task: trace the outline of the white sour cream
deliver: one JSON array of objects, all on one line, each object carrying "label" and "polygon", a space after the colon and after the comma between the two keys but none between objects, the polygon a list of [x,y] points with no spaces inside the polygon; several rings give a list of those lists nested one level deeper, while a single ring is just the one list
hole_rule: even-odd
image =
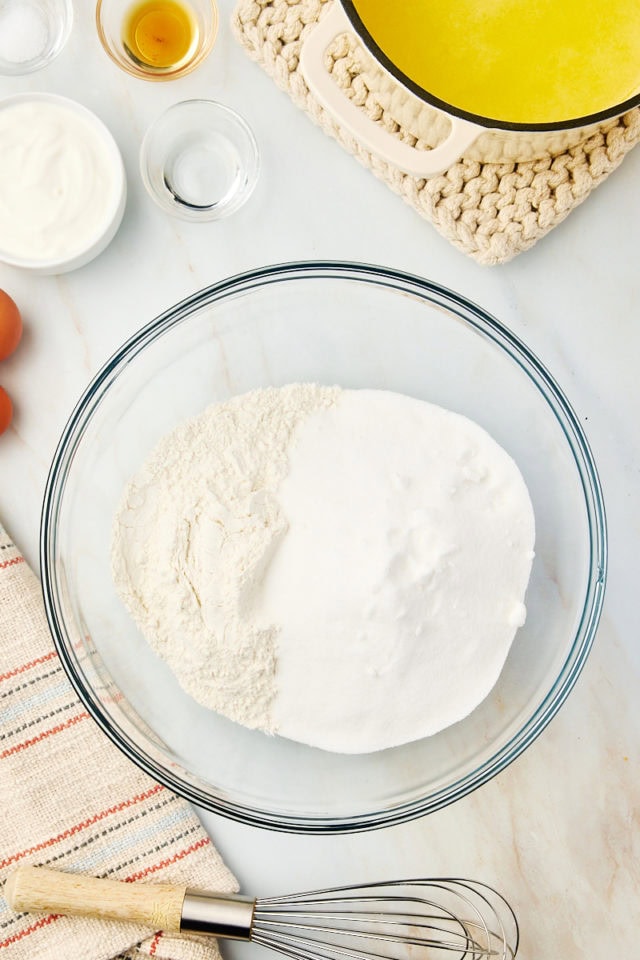
[{"label": "white sour cream", "polygon": [[75,109],[72,102],[37,99],[23,101],[19,99],[0,108],[0,256],[41,262],[62,261],[80,254],[97,241],[112,221],[122,192],[122,166],[117,148],[107,141],[108,133],[90,113]]}]

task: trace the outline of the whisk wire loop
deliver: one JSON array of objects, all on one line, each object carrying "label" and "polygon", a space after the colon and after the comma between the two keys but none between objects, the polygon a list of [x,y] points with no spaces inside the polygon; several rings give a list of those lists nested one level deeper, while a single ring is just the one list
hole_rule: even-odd
[{"label": "whisk wire loop", "polygon": [[[279,929],[320,932],[324,935],[352,938],[392,943],[397,942],[397,934],[376,929],[377,926],[396,928],[399,922],[394,919],[385,919],[373,916],[367,920],[371,928],[365,932],[347,927],[312,924],[294,923],[286,919],[274,919],[270,916],[265,925],[273,935],[278,935]],[[430,931],[434,934],[452,934],[451,929],[431,923],[419,922],[419,920],[439,920],[438,916],[407,914],[411,919],[411,929]],[[429,938],[424,935],[411,935],[405,934],[402,939],[405,944],[420,946],[426,944],[432,946],[443,943],[443,941]],[[485,924],[478,924],[471,921],[464,921],[465,941],[469,928],[475,927],[488,935],[489,931]],[[325,915],[327,920],[350,920],[355,912],[351,911],[346,913]],[[453,923],[462,926],[452,914],[450,918]],[[302,919],[311,915],[298,913],[297,918]]]},{"label": "whisk wire loop", "polygon": [[[280,935],[266,943],[266,938],[262,942],[273,947],[277,941],[281,946],[286,945],[292,948],[292,955],[299,957],[303,955],[311,955],[316,958],[334,958],[339,956],[348,960],[394,960],[395,955],[377,950],[340,947],[336,945],[328,949],[325,943],[311,937],[303,938],[292,935]],[[403,939],[403,945],[442,950],[454,951],[465,957],[473,955],[480,957],[497,956],[496,951],[483,948],[481,943],[471,938],[468,932],[459,934],[459,940],[445,939],[444,935],[451,936],[451,931],[433,928],[435,936],[431,938]],[[380,938],[390,944],[395,942],[393,938]],[[256,937],[253,942],[260,942]],[[438,932],[444,936],[437,936]],[[315,945],[315,949],[310,948]]]},{"label": "whisk wire loop", "polygon": [[500,960],[513,960],[517,951],[519,936],[517,922],[512,910],[502,896],[484,884],[452,878],[389,882],[321,889],[304,894],[271,898],[256,901],[252,940],[297,960],[436,960],[440,954],[455,955],[461,960],[481,960],[490,956]]}]

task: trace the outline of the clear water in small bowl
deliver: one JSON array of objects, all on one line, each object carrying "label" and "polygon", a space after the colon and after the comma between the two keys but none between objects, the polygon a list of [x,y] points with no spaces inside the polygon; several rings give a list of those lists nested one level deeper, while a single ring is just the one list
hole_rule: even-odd
[{"label": "clear water in small bowl", "polygon": [[238,182],[242,175],[242,165],[236,148],[227,138],[214,132],[203,131],[191,136],[172,151],[167,158],[164,169],[164,184],[178,203],[195,210],[207,210],[228,202],[238,189]]}]

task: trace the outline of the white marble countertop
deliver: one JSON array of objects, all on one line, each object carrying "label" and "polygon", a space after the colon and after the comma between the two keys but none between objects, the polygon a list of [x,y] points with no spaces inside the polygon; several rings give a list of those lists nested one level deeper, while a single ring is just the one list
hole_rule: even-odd
[{"label": "white marble countertop", "polygon": [[[464,257],[309,121],[240,50],[228,27],[233,0],[221,0],[222,25],[213,54],[194,74],[168,84],[150,84],[124,76],[103,54],[93,27],[93,4],[77,4],[72,38],[58,60],[31,78],[0,79],[0,95],[42,89],[73,97],[95,111],[109,126],[123,151],[130,193],[123,225],[109,248],[90,265],[62,277],[34,277],[0,264],[0,283],[22,307],[26,330],[21,347],[0,369],[0,381],[15,399],[15,424],[0,440],[0,517],[31,563],[36,567],[40,503],[53,448],[75,400],[105,359],[133,331],[179,299],[216,280],[248,268],[288,260],[326,258],[374,262],[411,271],[458,290],[493,313],[527,342],[559,381],[584,423],[603,482],[609,523],[610,573],[604,613],[592,655],[566,705],[534,744],[505,772],[465,799],[437,813],[404,825],[364,834],[308,838],[261,831],[204,812],[201,817],[245,890],[261,895],[362,880],[445,873],[485,879],[507,893],[522,921],[522,960],[637,957],[640,913],[640,718],[636,556],[640,547],[640,386],[636,372],[640,346],[640,190],[640,151],[636,151],[581,207],[533,249],[503,267],[483,268]],[[254,129],[263,156],[257,191],[242,210],[220,223],[187,224],[164,215],[146,196],[138,174],[138,148],[146,127],[168,104],[194,96],[215,98],[239,110]],[[251,946],[226,948],[226,955],[242,956]]]}]

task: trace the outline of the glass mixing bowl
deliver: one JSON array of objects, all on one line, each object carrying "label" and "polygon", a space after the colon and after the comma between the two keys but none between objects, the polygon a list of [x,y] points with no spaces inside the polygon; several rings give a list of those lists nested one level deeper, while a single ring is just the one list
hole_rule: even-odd
[{"label": "glass mixing bowl", "polygon": [[[136,763],[157,780],[198,805],[246,823],[290,831],[316,833],[366,829],[403,821],[435,810],[469,793],[505,768],[544,729],[572,688],[592,645],[603,600],[606,566],[605,516],[596,469],[580,424],[563,393],[536,357],[498,321],[462,297],[431,282],[386,268],[346,263],[296,263],[255,270],[210,286],[167,311],[131,337],[94,378],[71,415],[54,457],[44,498],[41,543],[41,566],[47,614],[58,652],[83,703],[108,736]],[[109,571],[111,522],[124,484],[164,434],[211,403],[256,388],[298,381],[392,390],[439,404],[477,420],[515,458],[527,483],[537,519],[536,556],[527,595],[528,621],[518,632],[499,681],[484,702],[466,719],[427,739],[369,755],[338,755],[245,729],[193,702],[148,646],[119,599]]]}]

